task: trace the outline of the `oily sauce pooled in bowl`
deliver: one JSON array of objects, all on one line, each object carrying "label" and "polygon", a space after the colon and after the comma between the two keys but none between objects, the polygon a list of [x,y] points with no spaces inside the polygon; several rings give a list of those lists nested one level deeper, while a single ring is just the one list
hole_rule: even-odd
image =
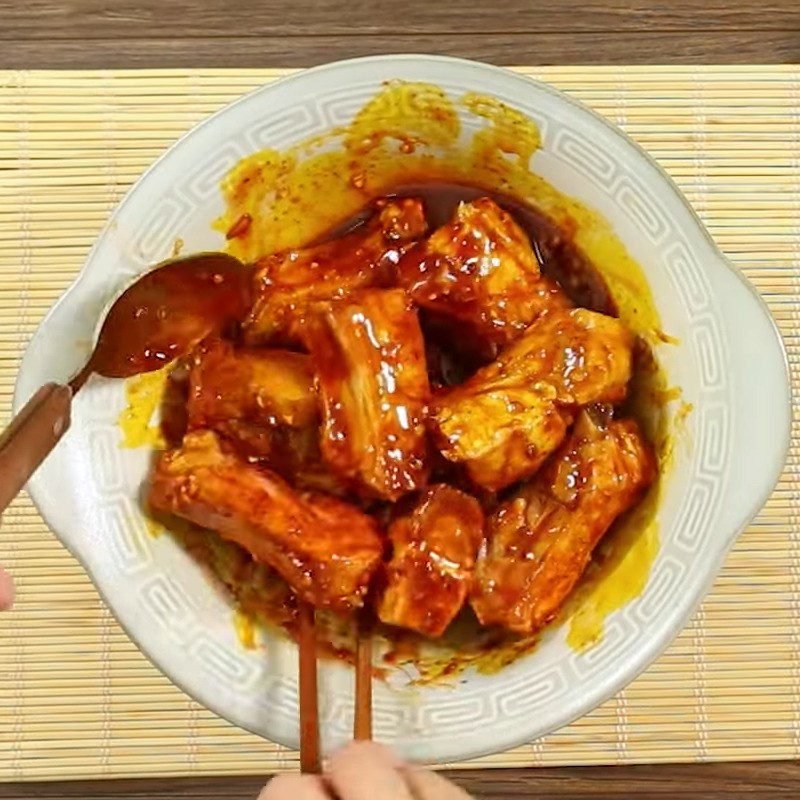
[{"label": "oily sauce pooled in bowl", "polygon": [[528,237],[544,274],[559,284],[575,305],[617,317],[617,307],[603,276],[573,242],[572,231],[564,230],[543,213],[512,197],[468,185],[432,183],[398,187],[392,194],[399,197],[420,197],[425,204],[426,214],[431,230],[438,228],[452,218],[459,203],[489,196],[502,208],[509,212]]},{"label": "oily sauce pooled in bowl", "polygon": [[269,255],[255,263],[254,302],[235,336],[203,341],[171,380],[168,449],[159,456],[150,479],[149,505],[168,528],[175,517],[184,520],[182,538],[233,591],[244,611],[293,629],[297,596],[321,610],[333,654],[349,654],[346,620],[357,612],[375,616],[390,646],[384,660],[403,663],[419,641],[440,641],[462,652],[463,663],[483,663],[493,651],[499,666],[529,648],[540,630],[557,615],[590,562],[592,551],[620,515],[637,505],[657,475],[652,448],[629,411],[629,389],[641,344],[621,321],[605,280],[573,242],[572,232],[519,201],[467,185],[433,183],[400,186],[310,246]]}]

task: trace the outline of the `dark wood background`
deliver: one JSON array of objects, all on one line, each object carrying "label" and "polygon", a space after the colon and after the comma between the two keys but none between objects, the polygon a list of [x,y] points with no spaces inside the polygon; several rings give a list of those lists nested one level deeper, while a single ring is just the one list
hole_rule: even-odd
[{"label": "dark wood background", "polygon": [[[523,0],[405,0],[117,0],[0,0],[0,68],[257,67],[303,67],[352,56],[392,52],[424,52],[468,57],[504,65],[646,63],[759,63],[800,62],[800,0],[729,1],[675,0],[624,2],[617,0],[550,0],[544,4]],[[800,797],[800,767],[797,763],[757,763],[462,771],[452,776],[477,797],[489,799],[580,798],[667,798],[677,793],[698,800],[729,800],[746,798]],[[0,798],[84,798],[96,800],[189,800],[251,800],[263,783],[263,777],[245,778],[44,783],[0,786]]]},{"label": "dark wood background", "polygon": [[[463,770],[449,775],[479,800],[635,800],[677,800],[717,800],[796,800],[800,794],[800,772],[796,764],[762,762],[749,764],[711,764],[611,767],[549,768],[543,769]],[[240,800],[255,800],[264,782],[262,778],[194,779],[158,779],[45,783],[0,787],[0,798],[36,798],[40,800]]]},{"label": "dark wood background", "polygon": [[675,0],[624,2],[617,0],[464,0],[453,2],[437,0],[190,0],[0,0],[0,68],[48,68],[206,66],[307,66],[342,58],[388,52],[423,52],[461,56],[503,64],[679,63],[684,62],[748,63],[800,61],[800,3],[795,0]]}]

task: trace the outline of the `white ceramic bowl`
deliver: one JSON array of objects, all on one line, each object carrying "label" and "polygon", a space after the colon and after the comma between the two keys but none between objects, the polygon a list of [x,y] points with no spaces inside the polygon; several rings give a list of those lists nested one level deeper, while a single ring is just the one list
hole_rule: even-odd
[{"label": "white ceramic bowl", "polygon": [[[389,78],[433,82],[455,96],[472,90],[492,95],[530,116],[541,126],[544,148],[533,157],[533,170],[603,214],[647,273],[666,330],[682,343],[661,353],[668,376],[695,408],[687,419],[690,447],[680,448],[659,509],[661,545],[643,595],[609,617],[602,642],[580,655],[566,645],[563,630],[552,630],[538,650],[495,675],[468,675],[456,688],[397,691],[376,685],[375,734],[419,761],[464,759],[521,744],[566,724],[613,695],[646,667],[679,631],[711,583],[734,539],[767,499],[783,465],[789,435],[790,400],[785,357],[775,326],[757,294],[719,251],[677,188],[647,155],[605,120],[549,87],[497,68],[459,60],[421,56],[392,56],[342,62],[300,73],[250,94],[201,124],[170,149],[130,191],[89,255],[84,270],[40,326],[23,359],[15,396],[16,409],[46,380],[65,380],[83,362],[100,309],[122,284],[168,254],[177,236],[186,241],[186,251],[218,248],[222,241],[208,226],[222,209],[218,180],[240,157],[265,146],[283,147],[344,121]],[[200,568],[167,537],[148,538],[136,499],[150,458],[146,451],[120,449],[116,418],[123,404],[122,382],[100,382],[87,386],[76,399],[72,429],[30,483],[29,490],[46,521],[81,562],[123,626],[153,662],[189,694],[230,721],[291,747],[298,744],[296,649],[283,640],[270,641],[266,652],[244,650],[237,642],[226,601],[211,590]],[[352,715],[352,673],[339,664],[325,663],[321,673],[321,710],[326,747],[347,739]]]}]

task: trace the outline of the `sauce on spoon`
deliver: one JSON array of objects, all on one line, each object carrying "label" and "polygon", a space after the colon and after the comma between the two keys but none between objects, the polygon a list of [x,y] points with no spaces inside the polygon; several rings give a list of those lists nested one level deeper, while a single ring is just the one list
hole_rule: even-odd
[{"label": "sauce on spoon", "polygon": [[141,277],[125,290],[113,304],[104,318],[95,348],[87,364],[69,383],[74,394],[94,372],[106,377],[122,378],[159,369],[176,358],[186,354],[202,339],[241,319],[250,307],[251,271],[237,259],[224,253],[203,253],[163,263]]}]

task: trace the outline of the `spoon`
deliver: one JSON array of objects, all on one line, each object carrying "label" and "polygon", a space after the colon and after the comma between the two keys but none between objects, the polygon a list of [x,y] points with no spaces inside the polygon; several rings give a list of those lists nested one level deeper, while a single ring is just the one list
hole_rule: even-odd
[{"label": "spoon", "polygon": [[159,369],[174,359],[187,354],[203,339],[242,318],[250,308],[251,272],[237,259],[224,253],[203,253],[164,262],[129,285],[111,305],[102,321],[95,347],[87,363],[67,384],[49,383],[39,389],[0,435],[0,513],[4,510],[60,439],[69,426],[72,399],[93,373],[112,378],[122,378]]}]

